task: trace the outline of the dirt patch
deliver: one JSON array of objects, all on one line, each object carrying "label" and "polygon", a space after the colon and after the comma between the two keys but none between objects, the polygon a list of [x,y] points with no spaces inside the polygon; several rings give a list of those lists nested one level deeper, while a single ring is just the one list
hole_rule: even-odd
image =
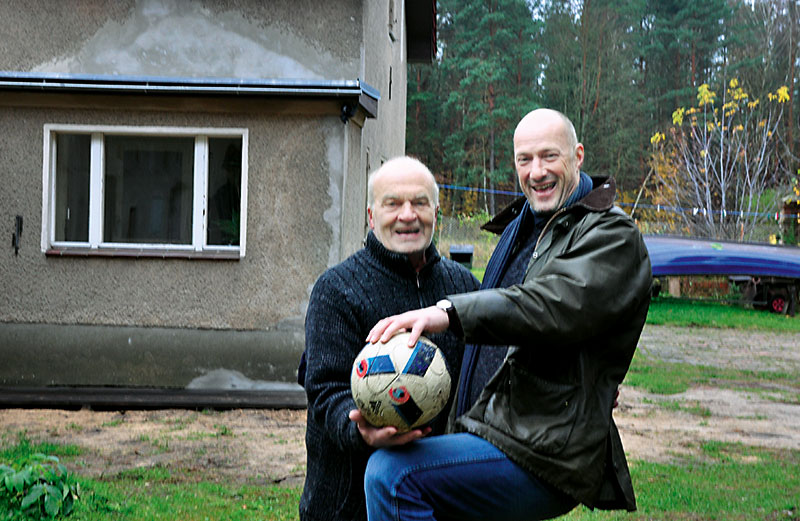
[{"label": "dirt patch", "polygon": [[[124,470],[161,465],[184,472],[186,478],[247,483],[277,483],[293,486],[301,486],[305,472],[305,410],[238,410],[203,412],[186,410],[104,412],[31,409],[0,409],[0,445],[14,444],[22,432],[31,440],[78,445],[87,450],[73,463],[81,474],[95,477],[114,475]],[[776,388],[765,380],[761,389],[694,388],[675,396],[652,395],[627,386],[622,386],[619,406],[614,413],[629,458],[653,461],[668,461],[677,455],[693,453],[701,440],[718,440],[772,448],[800,450],[800,382],[792,388]],[[788,334],[660,326],[647,326],[641,340],[640,349],[644,354],[665,360],[734,368],[800,374],[800,334]]]},{"label": "dirt patch", "polygon": [[36,409],[0,409],[0,424],[2,428],[2,444],[14,443],[22,433],[30,440],[77,445],[86,449],[76,462],[76,470],[85,476],[98,477],[112,475],[130,469],[164,466],[183,472],[186,479],[294,485],[301,485],[305,475],[305,410],[262,410],[246,409],[204,412],[185,410],[173,410],[108,412],[85,410],[75,411]]},{"label": "dirt patch", "polygon": [[[692,388],[683,393],[672,395],[654,395],[623,385],[619,405],[614,414],[626,450],[631,458],[652,461],[669,461],[677,455],[687,455],[696,451],[698,443],[707,440],[724,441],[771,448],[800,450],[800,381],[791,387],[777,385],[766,379],[741,390],[708,386]],[[646,326],[640,341],[638,350],[647,356],[666,361],[735,369],[800,375],[800,333],[751,332],[739,330],[707,328],[687,328],[668,326]]]}]

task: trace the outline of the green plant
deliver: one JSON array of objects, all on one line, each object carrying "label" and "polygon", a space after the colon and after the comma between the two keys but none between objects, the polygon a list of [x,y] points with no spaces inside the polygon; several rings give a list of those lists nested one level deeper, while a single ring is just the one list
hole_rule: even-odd
[{"label": "green plant", "polygon": [[59,515],[66,516],[72,512],[75,502],[80,496],[80,485],[56,456],[37,453],[32,456],[32,461],[18,470],[8,465],[0,464],[0,504],[5,503],[11,511],[35,519],[52,519]]},{"label": "green plant", "polygon": [[215,424],[214,426],[217,430],[216,436],[233,436],[234,434],[232,430],[227,426],[222,424]]}]

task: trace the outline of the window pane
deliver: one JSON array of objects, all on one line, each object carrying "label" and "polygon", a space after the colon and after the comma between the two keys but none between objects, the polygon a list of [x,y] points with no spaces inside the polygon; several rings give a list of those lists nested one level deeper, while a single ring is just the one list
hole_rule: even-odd
[{"label": "window pane", "polygon": [[58,134],[56,138],[55,211],[55,241],[88,242],[89,214],[89,196],[91,135],[80,135]]},{"label": "window pane", "polygon": [[241,181],[241,165],[242,143],[241,138],[209,138],[209,191],[207,244],[214,245],[239,245],[240,225]]},{"label": "window pane", "polygon": [[190,244],[192,239],[191,233],[194,148],[194,137],[105,136],[105,183],[104,242]]}]

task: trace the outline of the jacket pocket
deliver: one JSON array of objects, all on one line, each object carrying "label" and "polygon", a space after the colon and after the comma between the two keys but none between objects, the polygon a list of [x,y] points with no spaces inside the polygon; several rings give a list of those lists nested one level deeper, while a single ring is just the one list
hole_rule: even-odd
[{"label": "jacket pocket", "polygon": [[483,421],[537,452],[548,454],[558,454],[568,442],[576,421],[579,389],[578,385],[551,382],[533,374],[514,360],[510,359],[500,373],[490,382],[497,387],[492,392],[483,394],[486,400]]}]

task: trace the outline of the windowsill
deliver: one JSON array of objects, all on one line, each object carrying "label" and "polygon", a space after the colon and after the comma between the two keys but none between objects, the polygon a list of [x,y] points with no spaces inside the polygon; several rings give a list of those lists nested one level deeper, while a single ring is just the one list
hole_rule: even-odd
[{"label": "windowsill", "polygon": [[240,260],[240,250],[208,250],[204,251],[136,248],[107,248],[95,249],[76,247],[62,247],[60,248],[52,248],[45,251],[45,255],[57,257],[61,256],[80,257],[114,257],[137,258],[173,258],[219,260]]}]

